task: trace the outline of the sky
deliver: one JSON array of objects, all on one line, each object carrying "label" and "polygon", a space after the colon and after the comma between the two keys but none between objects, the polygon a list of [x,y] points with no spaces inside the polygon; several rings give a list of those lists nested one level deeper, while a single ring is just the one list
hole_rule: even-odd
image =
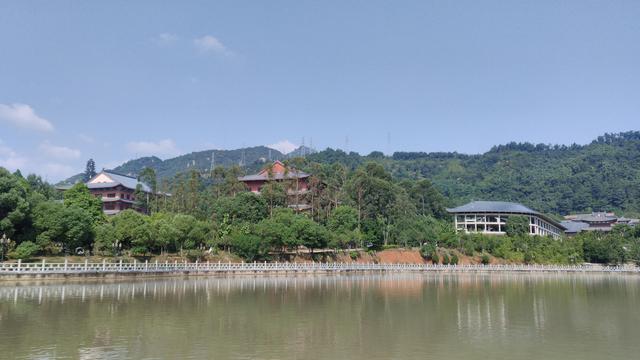
[{"label": "sky", "polygon": [[114,167],[127,160],[149,155],[167,158],[194,151],[268,145],[285,151],[303,143],[319,149],[330,147],[367,154],[372,150],[483,153],[494,145],[515,141],[552,144],[586,143],[605,133],[640,129],[640,1],[544,1],[330,1],[54,1],[4,0],[0,2],[0,166],[39,174],[53,182],[82,171],[88,158],[95,158],[98,169]]}]

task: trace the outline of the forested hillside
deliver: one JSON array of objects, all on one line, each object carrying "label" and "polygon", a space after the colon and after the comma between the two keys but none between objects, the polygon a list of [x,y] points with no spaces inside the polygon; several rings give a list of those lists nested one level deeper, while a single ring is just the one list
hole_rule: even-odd
[{"label": "forested hillside", "polygon": [[496,146],[486,153],[479,155],[467,155],[455,153],[417,153],[397,152],[391,157],[384,157],[379,151],[366,156],[329,149],[307,157],[308,161],[324,163],[329,162],[339,162],[353,169],[366,161],[380,161],[394,177],[400,179],[414,179],[425,178],[431,180],[443,194],[450,205],[458,205],[470,200],[499,200],[520,202],[541,211],[563,215],[571,212],[615,210],[628,215],[640,214],[640,131],[602,135],[588,145],[553,145],[518,143]]},{"label": "forested hillside", "polygon": [[[306,148],[307,155],[303,162],[309,171],[313,171],[313,163],[327,164],[340,163],[352,170],[369,161],[379,162],[396,180],[409,179],[430,179],[445,197],[449,206],[458,205],[471,200],[498,200],[519,202],[544,212],[561,215],[573,212],[613,210],[628,215],[638,215],[640,211],[640,132],[627,132],[618,134],[606,134],[586,145],[553,145],[522,143],[512,143],[496,146],[484,154],[470,155],[455,153],[396,152],[390,157],[377,151],[365,156],[354,152],[346,153],[340,150],[328,149],[315,153]],[[138,174],[146,167],[154,169],[159,179],[169,179],[192,170],[205,174],[210,171],[212,151],[200,151],[165,160],[154,157],[146,157],[130,161],[112,170],[126,174]],[[255,172],[270,159],[284,159],[288,157],[277,151],[263,146],[234,150],[215,150],[215,166],[229,167],[244,164],[241,170],[245,173]]]}]

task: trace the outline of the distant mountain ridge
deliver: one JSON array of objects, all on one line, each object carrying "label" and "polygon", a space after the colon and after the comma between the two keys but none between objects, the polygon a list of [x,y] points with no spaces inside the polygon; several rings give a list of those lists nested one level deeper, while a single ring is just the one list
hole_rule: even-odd
[{"label": "distant mountain ridge", "polygon": [[[574,212],[616,211],[628,216],[640,216],[640,131],[630,131],[616,134],[606,134],[585,145],[554,145],[523,143],[511,143],[496,146],[482,154],[464,154],[453,152],[397,152],[389,157],[376,150],[366,156],[353,152],[329,149],[308,154],[306,149],[284,155],[279,151],[262,146],[235,150],[214,150],[216,166],[233,166],[243,162],[246,173],[256,172],[270,159],[274,160],[297,156],[303,153],[309,161],[324,164],[340,163],[352,170],[371,160],[380,163],[397,179],[429,179],[442,193],[452,205],[460,205],[471,200],[489,200],[518,202],[538,211],[563,215]],[[130,161],[112,170],[127,175],[137,175],[144,167],[152,167],[162,179],[193,169],[206,173],[211,167],[211,150],[192,153],[165,160],[154,157],[146,157]],[[81,180],[81,174],[73,178]]]},{"label": "distant mountain ridge", "polygon": [[[155,156],[143,157],[128,161],[110,170],[125,175],[136,176],[145,168],[153,168],[159,178],[170,178],[179,173],[192,170],[203,172],[209,171],[213,165],[227,167],[238,165],[243,167],[249,172],[256,171],[269,161],[279,160],[316,153],[314,149],[302,146],[287,154],[265,146],[256,146],[231,150],[206,150],[194,152],[163,160]],[[72,176],[60,183],[71,184],[81,181],[83,177],[83,173]]]}]

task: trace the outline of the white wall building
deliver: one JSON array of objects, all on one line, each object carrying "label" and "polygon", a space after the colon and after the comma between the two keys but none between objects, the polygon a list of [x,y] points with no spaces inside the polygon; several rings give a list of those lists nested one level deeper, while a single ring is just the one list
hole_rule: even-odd
[{"label": "white wall building", "polygon": [[529,235],[550,236],[556,238],[560,237],[566,229],[558,222],[543,214],[530,209],[523,205],[515,203],[490,201],[475,201],[465,205],[447,210],[450,213],[454,215],[455,228],[457,232],[464,231],[468,233],[477,233],[503,235],[506,233],[506,223],[509,216],[523,216],[529,219]]}]

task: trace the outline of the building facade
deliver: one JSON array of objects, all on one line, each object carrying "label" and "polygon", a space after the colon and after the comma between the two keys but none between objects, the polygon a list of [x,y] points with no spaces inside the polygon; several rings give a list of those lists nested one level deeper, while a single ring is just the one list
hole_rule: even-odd
[{"label": "building facade", "polygon": [[104,170],[85,183],[92,194],[102,200],[103,208],[103,212],[108,215],[114,215],[126,209],[134,209],[140,211],[145,209],[136,209],[134,205],[136,201],[135,194],[136,188],[140,185],[142,192],[147,196],[152,192],[149,186],[137,180],[136,178]]},{"label": "building facade", "polygon": [[611,231],[615,225],[624,225],[635,226],[640,223],[640,219],[633,219],[617,216],[611,212],[594,212],[589,214],[574,214],[565,216],[565,220],[560,223],[566,228],[567,228],[566,233],[572,235],[584,231],[605,231],[603,232]]},{"label": "building facade", "polygon": [[478,233],[487,234],[502,235],[506,234],[506,225],[507,221],[510,216],[523,216],[529,219],[529,235],[560,237],[566,228],[558,222],[545,215],[520,204],[508,202],[484,201],[475,201],[464,205],[447,210],[450,214],[454,215],[455,228],[457,232]]},{"label": "building facade", "polygon": [[287,195],[289,207],[297,211],[302,211],[310,209],[311,207],[306,200],[306,196],[309,191],[309,182],[310,174],[298,170],[292,167],[288,167],[278,160],[273,163],[256,174],[239,177],[238,180],[244,183],[250,191],[260,195],[262,187],[269,182],[273,181],[285,184],[285,190]]}]

